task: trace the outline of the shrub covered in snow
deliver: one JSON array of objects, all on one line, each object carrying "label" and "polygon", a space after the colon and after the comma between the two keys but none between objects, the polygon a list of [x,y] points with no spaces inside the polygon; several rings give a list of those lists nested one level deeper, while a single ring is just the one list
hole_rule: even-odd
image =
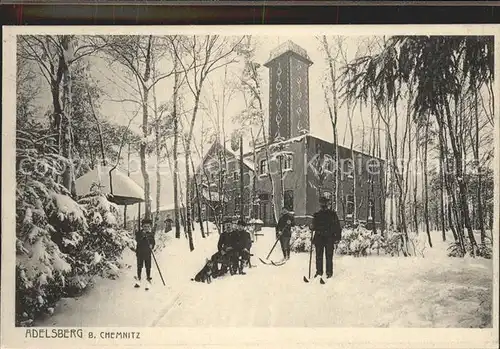
[{"label": "shrub covered in snow", "polygon": [[342,239],[339,243],[337,249],[338,253],[342,254],[358,256],[366,256],[371,248],[374,242],[374,237],[378,235],[373,234],[371,230],[368,230],[361,225],[359,225],[355,228],[343,229]]},{"label": "shrub covered in snow", "polygon": [[86,230],[79,232],[81,241],[76,245],[71,245],[70,250],[67,252],[71,255],[73,263],[71,285],[76,293],[88,286],[94,276],[98,275],[104,277],[116,278],[119,267],[119,258],[126,247],[133,246],[134,242],[130,233],[125,230],[119,228],[119,224],[118,217],[120,217],[119,211],[116,205],[108,201],[105,196],[99,193],[94,193],[81,199],[79,203],[85,210],[85,217],[88,225]]},{"label": "shrub covered in snow", "polygon": [[[83,214],[83,209],[70,198],[65,188],[55,181],[52,176],[45,176],[34,170],[28,175],[24,175],[18,170],[16,178],[17,183],[16,190],[16,324],[21,325],[30,324],[34,317],[54,304],[61,296],[66,283],[67,273],[71,271],[71,258],[61,250],[59,245],[65,240],[71,243],[77,243],[77,238],[71,234],[56,230],[51,221],[68,213],[69,207],[67,211],[59,210],[57,199],[65,197],[69,199],[73,212],[69,215],[67,220],[74,231],[85,228],[86,223]],[[51,166],[51,156],[38,156],[37,161],[49,171],[56,170]],[[23,152],[21,148],[18,152],[22,154],[24,159],[39,155],[35,149]],[[31,170],[24,167],[25,171]]]},{"label": "shrub covered in snow", "polygon": [[[386,236],[384,239],[379,230],[376,234],[371,230],[367,229],[360,224],[355,228],[344,228],[342,232],[342,238],[337,247],[337,253],[345,255],[360,256],[365,256],[372,253],[377,254],[382,253],[392,255],[398,255],[397,251],[401,249],[400,237],[401,235],[395,232],[386,232]],[[311,247],[311,232],[309,227],[305,226],[297,226],[292,229],[291,246],[291,250],[295,252],[309,252]]]},{"label": "shrub covered in snow", "polygon": [[308,226],[293,226],[292,231],[290,243],[290,247],[291,251],[298,252],[309,252],[311,248],[311,232]]},{"label": "shrub covered in snow", "polygon": [[[492,259],[492,245],[489,240],[483,244],[478,244],[475,255],[479,257],[482,257],[486,259]],[[449,244],[448,251],[448,257],[464,257],[464,254],[460,246],[459,242],[456,241]],[[466,251],[468,255],[473,255],[472,247],[468,239],[464,241]]]},{"label": "shrub covered in snow", "polygon": [[118,211],[102,194],[96,193],[77,202],[73,200],[67,190],[54,179],[55,168],[52,167],[51,155],[41,154],[34,149],[27,151],[20,149],[17,155],[23,158],[34,157],[38,166],[43,165],[47,171],[43,173],[34,171],[27,175],[17,171],[16,202],[16,325],[29,326],[40,313],[49,313],[57,301],[62,297],[70,296],[87,287],[94,276],[99,275],[106,277],[116,275],[119,266],[117,261],[123,250],[132,240],[128,233],[117,228]]}]

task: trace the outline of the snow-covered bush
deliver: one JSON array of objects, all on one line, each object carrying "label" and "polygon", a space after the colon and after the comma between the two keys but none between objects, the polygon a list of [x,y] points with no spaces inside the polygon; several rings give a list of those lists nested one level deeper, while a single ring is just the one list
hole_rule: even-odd
[{"label": "snow-covered bush", "polygon": [[[337,253],[345,255],[364,256],[374,253],[380,254],[381,251],[385,253],[386,245],[385,240],[379,232],[376,235],[372,230],[368,230],[361,225],[359,225],[355,228],[344,228],[342,232],[342,238],[337,247]],[[291,250],[295,252],[309,252],[311,247],[311,232],[309,227],[305,226],[297,226],[292,228],[291,245]]]},{"label": "snow-covered bush", "polygon": [[377,234],[373,234],[371,230],[367,230],[363,225],[359,225],[355,228],[351,228],[343,229],[342,238],[337,248],[338,253],[343,254],[358,256],[366,256],[370,250],[373,244],[373,238]]},{"label": "snow-covered bush", "polygon": [[305,226],[292,226],[292,231],[290,243],[290,247],[291,251],[298,252],[309,252],[311,249],[311,231],[309,227]]},{"label": "snow-covered bush", "polygon": [[78,235],[78,242],[76,245],[70,244],[71,250],[68,251],[71,256],[73,263],[72,275],[70,282],[74,292],[78,293],[78,291],[87,287],[94,276],[98,275],[104,277],[115,278],[120,267],[119,258],[125,248],[133,244],[133,239],[129,232],[119,228],[119,224],[118,217],[120,217],[118,207],[114,204],[108,201],[103,194],[96,192],[79,200],[79,204],[85,209],[85,216],[87,223],[87,229],[80,232],[72,233]]},{"label": "snow-covered bush", "polygon": [[403,251],[403,239],[405,233],[390,229],[385,232],[385,239],[384,250],[386,255],[395,256],[399,256]]},{"label": "snow-covered bush", "polygon": [[[478,245],[476,251],[476,256],[485,258],[486,259],[492,259],[492,246],[491,242],[486,242],[486,243]],[[463,251],[460,246],[459,242],[456,241],[449,244],[448,251],[448,257],[464,257],[465,255]],[[466,253],[470,255],[473,255],[472,247],[469,241],[467,240],[464,241]]]},{"label": "snow-covered bush", "polygon": [[[18,153],[24,161],[23,171],[17,171],[16,202],[16,325],[29,325],[34,317],[51,307],[62,295],[67,283],[66,276],[71,270],[71,258],[61,250],[58,244],[64,241],[76,243],[75,236],[57,230],[51,223],[52,218],[69,213],[61,211],[57,204],[57,199],[66,198],[71,204],[72,214],[68,215],[69,226],[77,230],[85,227],[85,220],[80,206],[70,199],[69,194],[66,189],[55,181],[52,176],[30,168],[30,164],[37,163],[40,168],[45,168],[47,172],[54,171],[52,157],[40,155],[35,149],[26,150],[18,149]],[[26,159],[36,159],[36,161],[26,161]]]},{"label": "snow-covered bush", "polygon": [[96,192],[76,203],[68,191],[56,179],[61,165],[68,164],[64,158],[54,153],[44,134],[32,130],[18,135],[16,153],[16,308],[16,325],[29,326],[37,316],[43,313],[51,313],[56,302],[62,297],[72,296],[87,287],[94,276],[114,277],[119,267],[118,260],[123,250],[132,239],[127,232],[118,229],[118,209],[108,202],[102,194]]}]

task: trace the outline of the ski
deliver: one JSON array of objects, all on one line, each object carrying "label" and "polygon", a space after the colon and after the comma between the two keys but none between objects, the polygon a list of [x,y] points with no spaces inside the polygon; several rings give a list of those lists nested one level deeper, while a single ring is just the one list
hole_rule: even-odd
[{"label": "ski", "polygon": [[320,279],[320,284],[324,285],[326,283],[322,277]]},{"label": "ski", "polygon": [[287,262],[285,261],[277,262],[271,261],[272,265],[277,266],[281,266],[285,264]]},{"label": "ski", "polygon": [[280,266],[286,263],[286,261],[277,262],[271,261],[266,261],[261,258],[259,258],[260,262],[266,265]]},{"label": "ski", "polygon": [[260,262],[266,265],[273,265],[270,263],[265,261],[261,258],[259,257]]}]

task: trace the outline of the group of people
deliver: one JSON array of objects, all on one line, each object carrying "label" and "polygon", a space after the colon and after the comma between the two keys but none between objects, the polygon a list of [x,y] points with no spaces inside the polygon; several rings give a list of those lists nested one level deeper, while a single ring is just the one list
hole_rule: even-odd
[{"label": "group of people", "polygon": [[[252,242],[251,234],[246,229],[246,221],[240,220],[235,224],[230,221],[225,221],[217,246],[218,251],[209,259],[210,270],[208,271],[212,277],[222,276],[229,271],[232,276],[237,273],[245,274],[244,270],[245,266],[252,266],[250,261]],[[316,253],[316,272],[315,277],[320,277],[324,274],[323,260],[326,256],[326,277],[330,279],[333,275],[333,255],[335,247],[341,239],[342,228],[336,212],[329,207],[329,199],[325,197],[320,197],[320,210],[314,214],[312,224],[313,243]],[[155,239],[151,220],[146,218],[142,222],[142,228],[135,233],[136,242],[137,272],[135,287],[141,287],[142,269],[146,268],[146,290],[151,284],[151,263],[152,251],[155,246]],[[292,228],[295,224],[295,220],[293,214],[283,207],[276,229],[276,239],[280,240],[281,249],[285,260],[290,259],[290,244]]]},{"label": "group of people", "polygon": [[210,258],[213,264],[212,275],[214,278],[225,274],[229,271],[232,276],[237,273],[241,274],[245,274],[244,269],[245,266],[251,266],[250,258],[251,254],[252,241],[250,233],[246,229],[246,222],[240,219],[235,225],[230,221],[225,221],[217,246],[218,251]]}]

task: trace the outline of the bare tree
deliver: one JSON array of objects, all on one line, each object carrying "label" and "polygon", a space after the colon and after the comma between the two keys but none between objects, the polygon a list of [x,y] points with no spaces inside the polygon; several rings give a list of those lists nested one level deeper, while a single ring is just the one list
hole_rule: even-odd
[{"label": "bare tree", "polygon": [[[183,73],[186,79],[186,84],[193,98],[193,108],[186,137],[186,152],[185,156],[186,176],[186,187],[190,188],[190,169],[189,158],[191,151],[191,142],[195,124],[199,109],[200,99],[206,79],[214,71],[234,62],[234,57],[242,39],[232,40],[224,37],[207,35],[203,37],[185,37],[180,40],[171,42],[173,51],[177,57]],[[191,203],[188,195],[186,205],[186,224],[190,250],[194,250],[194,244],[192,238],[190,208]]]},{"label": "bare tree", "polygon": [[175,70],[173,66],[166,72],[161,72],[157,69],[159,60],[164,59],[165,45],[161,45],[160,38],[151,35],[147,36],[102,36],[98,38],[105,44],[105,52],[110,64],[117,64],[125,68],[130,80],[128,83],[136,94],[135,99],[131,101],[137,103],[142,107],[142,134],[143,138],[140,145],[140,152],[141,170],[144,182],[145,202],[145,217],[151,216],[150,183],[149,174],[147,170],[147,150],[151,134],[149,125],[150,121],[150,94],[157,83],[175,74]]},{"label": "bare tree", "polygon": [[71,35],[53,36],[49,35],[39,36],[27,35],[29,36],[21,36],[20,53],[21,58],[36,63],[42,75],[50,87],[52,102],[51,127],[58,135],[55,141],[61,155],[69,161],[62,176],[62,184],[75,196],[76,194],[74,185],[75,179],[74,167],[72,159],[73,155],[72,115],[72,67],[80,60],[100,50],[104,46],[95,44],[89,37],[76,37]]}]

